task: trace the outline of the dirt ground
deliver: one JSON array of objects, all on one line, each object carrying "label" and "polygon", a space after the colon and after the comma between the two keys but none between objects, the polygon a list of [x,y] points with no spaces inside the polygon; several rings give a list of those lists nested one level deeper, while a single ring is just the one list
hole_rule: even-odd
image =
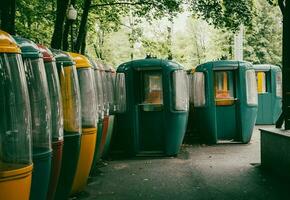
[{"label": "dirt ground", "polygon": [[290,199],[290,181],[282,179],[284,177],[276,177],[260,168],[260,138],[259,127],[256,127],[250,144],[220,144],[212,146],[202,145],[183,145],[180,153],[177,158],[172,157],[168,158],[138,158],[126,160],[119,160],[105,161],[101,167],[99,175],[90,179],[89,183],[85,191],[78,196],[70,199],[95,200],[158,200],[188,200],[271,200]]}]

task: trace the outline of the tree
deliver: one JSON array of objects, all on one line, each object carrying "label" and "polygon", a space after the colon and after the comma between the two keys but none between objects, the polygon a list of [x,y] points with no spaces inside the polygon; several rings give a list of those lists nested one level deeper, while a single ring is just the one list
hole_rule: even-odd
[{"label": "tree", "polygon": [[0,15],[1,29],[9,33],[14,35],[15,33],[15,21],[16,9],[15,11],[16,4],[16,0],[10,0],[2,2],[0,9]]},{"label": "tree", "polygon": [[282,79],[283,85],[283,91],[282,110],[282,114],[278,120],[276,125],[277,127],[281,127],[283,121],[285,121],[285,130],[289,130],[290,128],[290,111],[288,107],[290,106],[290,83],[289,85],[290,78],[289,80],[290,72],[290,0],[268,0],[269,3],[274,6],[278,5],[280,9],[283,16],[283,39],[282,60],[282,67],[283,65],[282,71],[283,81]]},{"label": "tree", "polygon": [[234,31],[238,30],[239,27],[242,23],[246,26],[252,26],[252,18],[254,14],[254,9],[253,0],[222,0],[224,1],[216,0],[191,0],[191,9],[193,13],[205,20],[211,24],[218,28],[226,28]]},{"label": "tree", "polygon": [[244,51],[244,58],[249,61],[262,64],[269,63],[279,65],[281,66],[282,62],[282,17],[281,13],[278,8],[274,8],[268,4],[265,0],[256,0],[255,3],[256,11],[256,15],[252,18],[254,26],[247,28],[245,32]]},{"label": "tree", "polygon": [[66,14],[68,8],[69,2],[69,0],[57,0],[56,19],[55,17],[54,29],[51,42],[51,47],[56,49],[60,49],[62,48],[63,40],[63,35],[64,25]]},{"label": "tree", "polygon": [[104,9],[108,9],[106,8],[113,9],[117,14],[118,12],[118,17],[115,18],[116,22],[120,22],[120,17],[125,17],[130,11],[132,14],[132,16],[143,17],[150,21],[151,20],[159,18],[163,16],[175,13],[181,10],[181,6],[182,0],[130,0],[126,1],[110,0],[99,0],[99,2],[94,4],[93,5],[92,0],[85,0],[81,23],[80,22],[80,27],[78,33],[78,37],[76,43],[76,51],[79,51],[81,46],[84,41],[84,34],[86,31],[86,27],[90,10],[97,9],[97,10]]},{"label": "tree", "polygon": [[54,0],[22,0],[16,2],[16,18],[15,23],[16,29],[16,33],[21,36],[32,40],[39,43],[49,46],[50,44],[54,23],[54,19],[55,5]]}]

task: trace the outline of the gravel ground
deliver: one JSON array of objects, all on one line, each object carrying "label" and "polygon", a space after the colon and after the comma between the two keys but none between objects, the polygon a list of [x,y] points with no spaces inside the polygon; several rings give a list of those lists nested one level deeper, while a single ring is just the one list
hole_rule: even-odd
[{"label": "gravel ground", "polygon": [[89,183],[85,191],[78,196],[70,199],[95,200],[133,200],[137,199],[142,200],[173,200],[177,199],[181,200],[185,199],[200,200],[276,200],[290,199],[290,181],[284,180],[283,177],[276,177],[264,171],[260,167],[260,135],[258,129],[260,126],[255,128],[252,140],[249,144],[220,144],[212,146],[202,145],[183,145],[180,154],[175,158],[138,158],[127,160],[116,160],[104,162],[100,169],[99,175],[90,179]]}]

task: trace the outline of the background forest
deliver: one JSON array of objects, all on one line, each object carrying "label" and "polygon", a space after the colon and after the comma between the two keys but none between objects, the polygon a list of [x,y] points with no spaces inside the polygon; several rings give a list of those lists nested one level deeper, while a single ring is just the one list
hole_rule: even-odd
[{"label": "background forest", "polygon": [[[282,60],[282,15],[278,7],[274,7],[266,0],[250,0],[234,1],[224,0],[222,5],[218,0],[194,0],[185,2],[180,0],[154,0],[150,1],[134,0],[123,1],[109,0],[17,0],[15,3],[15,30],[17,34],[42,44],[56,48],[84,53],[89,56],[98,58],[114,66],[131,59],[143,58],[147,55],[155,56],[159,58],[171,58],[188,68],[210,60],[225,58],[233,60],[234,35],[240,25],[244,24],[244,60],[250,61],[254,63],[269,63],[281,66]],[[66,19],[66,11],[73,4],[78,13],[77,19],[73,22]],[[228,8],[221,13],[218,12],[219,5]],[[63,20],[61,26],[56,26],[61,14]],[[212,8],[214,12],[209,12],[208,6]],[[232,2],[228,7],[226,2]],[[1,16],[1,21],[6,20]],[[235,6],[233,2],[239,2]],[[2,9],[2,16],[5,11]]]}]

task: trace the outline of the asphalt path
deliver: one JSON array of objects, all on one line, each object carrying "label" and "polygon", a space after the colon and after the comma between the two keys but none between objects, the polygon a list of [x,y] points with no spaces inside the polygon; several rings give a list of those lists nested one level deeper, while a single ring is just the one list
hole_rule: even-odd
[{"label": "asphalt path", "polygon": [[163,158],[139,158],[123,160],[113,160],[103,162],[99,169],[99,174],[95,177],[90,179],[89,183],[85,191],[72,199],[95,200],[164,200],[229,200],[285,200],[290,199],[290,180],[286,180],[282,177],[278,177],[264,170],[260,166],[260,138],[259,127],[256,127],[250,144],[221,144],[210,146],[201,144],[195,145],[183,145],[180,153],[177,157]]}]

